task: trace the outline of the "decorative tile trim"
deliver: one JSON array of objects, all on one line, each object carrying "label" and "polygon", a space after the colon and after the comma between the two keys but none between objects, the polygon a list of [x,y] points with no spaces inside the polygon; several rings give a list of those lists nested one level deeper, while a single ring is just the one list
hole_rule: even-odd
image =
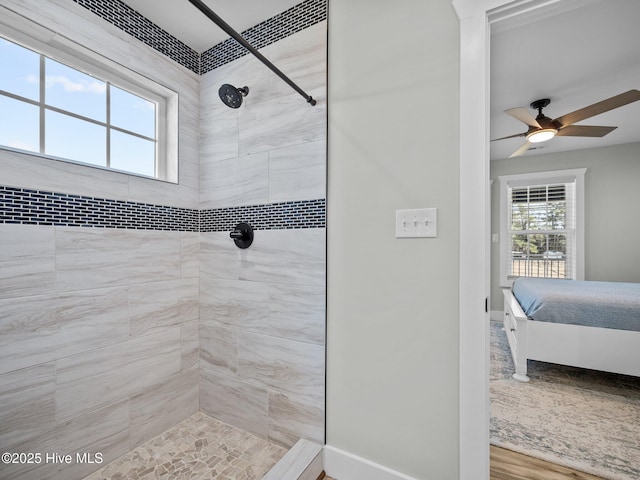
[{"label": "decorative tile trim", "polygon": [[206,232],[231,231],[237,223],[244,221],[252,225],[253,229],[262,230],[314,228],[325,228],[326,201],[322,199],[202,210],[158,205],[60,193],[5,186],[0,186],[0,224],[19,224],[82,227]]},{"label": "decorative tile trim", "polygon": [[[301,31],[326,19],[327,15],[327,0],[306,0],[301,3],[242,32],[241,36],[251,44],[254,48],[259,49]],[[250,53],[233,38],[218,44],[201,54],[201,75]]]},{"label": "decorative tile trim", "polygon": [[200,211],[200,232],[207,232],[232,231],[239,221],[248,223],[256,230],[290,229],[321,228],[325,227],[326,203],[324,199],[303,201],[283,202],[268,204],[213,209]]},{"label": "decorative tile trim", "polygon": [[0,223],[64,226],[158,230],[199,231],[199,210],[124,201],[19,188],[0,186]]},{"label": "decorative tile trim", "polygon": [[[200,54],[124,3],[120,0],[73,0],[78,4],[173,60],[198,74],[203,74],[243,56],[248,55],[248,51],[232,38],[221,43]],[[241,35],[257,50],[305,29],[327,19],[327,0],[306,0],[301,3],[242,32]]]},{"label": "decorative tile trim", "polygon": [[196,73],[200,73],[200,54],[170,34],[124,3],[120,0],[73,0],[78,4],[84,7],[128,34],[148,45],[166,56]]}]

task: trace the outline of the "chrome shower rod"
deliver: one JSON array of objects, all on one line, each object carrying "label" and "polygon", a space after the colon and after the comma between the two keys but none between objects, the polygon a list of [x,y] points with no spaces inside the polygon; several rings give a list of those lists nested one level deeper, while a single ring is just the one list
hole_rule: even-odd
[{"label": "chrome shower rod", "polygon": [[296,91],[307,100],[307,102],[313,106],[316,105],[316,101],[311,96],[306,94],[303,90],[251,45],[236,31],[219,16],[213,11],[201,0],[189,0],[189,2],[197,8],[226,33],[232,37],[270,69]]}]

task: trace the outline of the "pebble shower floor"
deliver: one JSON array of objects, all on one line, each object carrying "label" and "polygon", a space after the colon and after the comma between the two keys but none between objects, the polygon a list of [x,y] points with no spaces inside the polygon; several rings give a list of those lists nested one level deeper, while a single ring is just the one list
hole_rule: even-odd
[{"label": "pebble shower floor", "polygon": [[227,480],[259,480],[285,455],[286,449],[244,431],[218,421],[202,413],[197,413],[117,459],[85,478],[85,480],[151,480],[158,479],[175,480],[182,479],[199,480],[204,479]]}]

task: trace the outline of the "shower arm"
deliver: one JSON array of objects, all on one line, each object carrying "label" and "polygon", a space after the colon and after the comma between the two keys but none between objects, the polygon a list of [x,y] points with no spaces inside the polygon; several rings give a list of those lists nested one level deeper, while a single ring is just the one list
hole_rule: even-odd
[{"label": "shower arm", "polygon": [[228,24],[205,4],[200,0],[189,0],[189,2],[197,8],[226,33],[232,37],[270,69],[296,91],[307,100],[307,102],[313,106],[316,105],[316,101],[311,96],[306,94],[303,90],[251,45],[237,32]]}]

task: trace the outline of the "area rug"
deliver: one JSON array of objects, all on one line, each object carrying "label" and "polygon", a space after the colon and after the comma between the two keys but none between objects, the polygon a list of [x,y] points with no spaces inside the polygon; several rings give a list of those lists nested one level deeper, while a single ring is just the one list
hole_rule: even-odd
[{"label": "area rug", "polygon": [[531,380],[527,384],[512,379],[514,368],[502,322],[491,321],[491,350],[490,397],[491,402],[490,443],[498,446],[611,480],[640,480],[640,378],[557,365],[528,360],[528,374]]}]

